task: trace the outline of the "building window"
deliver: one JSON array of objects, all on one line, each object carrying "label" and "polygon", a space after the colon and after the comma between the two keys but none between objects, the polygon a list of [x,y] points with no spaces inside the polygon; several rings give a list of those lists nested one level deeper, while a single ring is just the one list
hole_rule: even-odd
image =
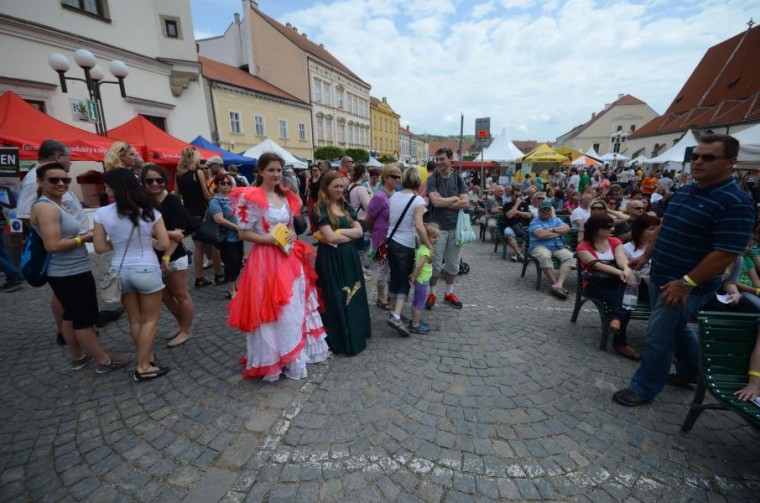
[{"label": "building window", "polygon": [[317,122],[317,137],[318,141],[324,141],[324,119],[321,117],[317,117],[316,124]]},{"label": "building window", "polygon": [[594,143],[593,146],[593,150],[598,153],[600,152],[600,144],[598,143]]},{"label": "building window", "polygon": [[326,136],[326,141],[332,143],[333,141],[333,121],[331,118],[327,118],[325,122]]},{"label": "building window", "polygon": [[231,134],[239,134],[242,132],[240,116],[240,113],[236,111],[229,111],[230,129]]},{"label": "building window", "polygon": [[62,5],[73,10],[80,11],[87,14],[101,18],[108,19],[109,15],[107,0],[62,0]]},{"label": "building window", "polygon": [[345,144],[345,124],[341,123],[339,123],[337,127],[337,139],[339,144]]},{"label": "building window", "polygon": [[28,100],[23,100],[25,101],[30,105],[39,111],[43,113],[47,113],[46,110],[46,105],[44,101],[36,100],[32,100],[26,99]]},{"label": "building window", "polygon": [[302,141],[306,141],[306,125],[303,123],[299,123],[299,140]]},{"label": "building window", "polygon": [[279,137],[284,139],[288,138],[288,130],[287,121],[283,119],[279,119]]},{"label": "building window", "polygon": [[631,133],[635,132],[636,128],[636,125],[634,124],[633,123],[630,127],[630,133]]},{"label": "building window", "polygon": [[315,79],[314,86],[314,101],[317,102],[321,102],[322,100],[322,85],[321,81]]},{"label": "building window", "polygon": [[334,106],[332,102],[332,94],[331,87],[328,83],[324,83],[324,101],[327,105],[332,106]]},{"label": "building window", "polygon": [[144,118],[154,125],[160,129],[165,132],[167,131],[166,119],[165,117],[141,114]]},{"label": "building window", "polygon": [[255,134],[258,136],[266,136],[265,121],[264,117],[260,115],[254,115]]},{"label": "building window", "polygon": [[164,24],[166,36],[170,38],[178,38],[179,36],[178,24],[177,21],[169,19],[164,19]]},{"label": "building window", "polygon": [[343,109],[343,103],[344,95],[343,91],[339,91],[341,90],[337,91],[337,106],[339,109]]}]

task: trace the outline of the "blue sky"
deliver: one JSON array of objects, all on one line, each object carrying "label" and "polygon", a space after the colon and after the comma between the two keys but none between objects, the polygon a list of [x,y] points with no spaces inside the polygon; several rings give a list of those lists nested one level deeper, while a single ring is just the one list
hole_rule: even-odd
[{"label": "blue sky", "polygon": [[[750,16],[760,22],[760,0],[625,0],[619,1],[563,0],[259,0],[259,9],[283,23],[289,22],[321,44],[372,86],[372,96],[385,97],[415,133],[458,134],[460,112],[465,114],[465,132],[472,133],[475,117],[491,116],[492,133],[505,128],[512,139],[552,140],[584,121],[622,94],[630,94],[648,103],[658,113],[663,113],[708,48],[745,30]],[[223,34],[236,12],[242,12],[241,0],[191,0],[196,38]]]}]

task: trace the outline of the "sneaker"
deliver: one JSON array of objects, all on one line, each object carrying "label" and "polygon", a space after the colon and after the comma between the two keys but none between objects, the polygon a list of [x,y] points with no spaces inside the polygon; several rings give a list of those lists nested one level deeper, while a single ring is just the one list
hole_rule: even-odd
[{"label": "sneaker", "polygon": [[7,281],[0,287],[0,291],[5,293],[9,293],[14,292],[20,289],[22,285],[23,281],[21,280],[17,280],[15,281]]},{"label": "sneaker", "polygon": [[83,357],[77,360],[72,360],[72,368],[71,366],[72,371],[78,371],[84,368],[94,360],[90,355],[85,354]]},{"label": "sneaker", "polygon": [[449,293],[444,296],[444,302],[447,303],[453,307],[457,309],[462,309],[463,305],[456,295],[453,293]]},{"label": "sneaker", "polygon": [[428,296],[425,303],[425,309],[429,310],[433,308],[437,299],[436,295],[431,293]]},{"label": "sneaker", "polygon": [[365,282],[368,282],[372,280],[372,274],[369,272],[365,270],[363,276],[364,274],[364,278]]},{"label": "sneaker", "polygon": [[519,254],[512,255],[511,260],[514,262],[523,262],[524,260],[524,259],[523,255],[518,253]]},{"label": "sneaker", "polygon": [[423,322],[422,322],[417,326],[416,327],[411,324],[409,326],[409,332],[419,334],[427,334],[431,331],[427,323]]},{"label": "sneaker", "polygon": [[409,337],[409,332],[405,325],[400,318],[396,318],[393,314],[389,314],[387,321],[387,323],[390,327],[395,329],[402,337]]},{"label": "sneaker", "polygon": [[100,374],[104,374],[120,368],[124,367],[130,363],[133,359],[134,355],[130,353],[120,354],[111,355],[111,361],[106,365],[102,365],[98,364],[96,368],[96,373]]}]

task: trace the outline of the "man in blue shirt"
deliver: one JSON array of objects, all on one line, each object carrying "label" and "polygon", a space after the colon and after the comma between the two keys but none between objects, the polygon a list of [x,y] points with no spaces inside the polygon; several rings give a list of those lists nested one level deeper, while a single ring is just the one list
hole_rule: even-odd
[{"label": "man in blue shirt", "polygon": [[[670,200],[657,237],[642,256],[628,263],[634,269],[652,258],[652,270],[649,288],[652,310],[647,329],[647,341],[643,359],[628,388],[620,390],[613,395],[613,401],[626,406],[637,406],[651,401],[668,384],[684,387],[697,382],[699,351],[696,334],[686,322],[714,293],[720,283],[720,275],[746,247],[755,225],[756,213],[752,200],[731,178],[733,165],[737,162],[739,143],[735,138],[725,135],[704,136],[691,155],[691,171],[694,181],[681,187]],[[674,354],[677,359],[676,374],[669,374]]]},{"label": "man in blue shirt", "polygon": [[[532,219],[529,227],[530,239],[529,253],[538,260],[539,265],[545,276],[552,284],[551,293],[562,300],[566,299],[569,293],[564,287],[564,282],[572,271],[573,253],[565,248],[561,236],[569,232],[570,227],[553,214],[551,202],[544,200],[538,207],[538,215]],[[561,262],[559,274],[555,272],[552,257]]]}]

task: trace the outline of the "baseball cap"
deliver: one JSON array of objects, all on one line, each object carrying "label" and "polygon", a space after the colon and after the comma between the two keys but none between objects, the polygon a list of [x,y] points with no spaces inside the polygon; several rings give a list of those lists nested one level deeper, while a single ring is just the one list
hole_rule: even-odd
[{"label": "baseball cap", "polygon": [[208,158],[206,162],[207,165],[214,164],[218,164],[223,165],[223,161],[221,157],[219,156],[213,156],[209,158]]},{"label": "baseball cap", "polygon": [[544,200],[538,207],[539,210],[550,209],[552,209],[552,205],[550,201],[546,200]]}]

